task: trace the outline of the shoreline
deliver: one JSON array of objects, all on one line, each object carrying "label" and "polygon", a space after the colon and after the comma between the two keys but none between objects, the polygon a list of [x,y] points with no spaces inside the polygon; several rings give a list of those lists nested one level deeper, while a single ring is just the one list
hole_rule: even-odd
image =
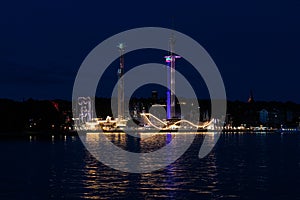
[{"label": "shoreline", "polygon": [[296,134],[300,133],[300,131],[299,130],[295,131],[291,131],[271,130],[224,130],[224,128],[221,132],[221,130],[202,130],[192,131],[186,130],[179,131],[175,130],[169,131],[145,130],[130,130],[120,131],[122,130],[114,131],[106,131],[102,132],[98,131],[86,131],[78,133],[77,131],[54,131],[50,130],[32,131],[1,131],[0,134],[0,139],[11,139],[15,138],[17,139],[22,138],[35,137],[44,138],[48,138],[66,136],[77,136],[86,134],[91,133],[95,133],[95,134],[99,133],[110,134],[125,134],[129,132],[133,132],[137,134],[150,133],[158,133],[162,134],[171,133],[197,133],[201,134],[201,133],[205,134],[220,133],[220,134],[224,133],[226,134],[231,133],[235,134],[236,133],[248,133],[252,134],[259,133],[287,133]]}]

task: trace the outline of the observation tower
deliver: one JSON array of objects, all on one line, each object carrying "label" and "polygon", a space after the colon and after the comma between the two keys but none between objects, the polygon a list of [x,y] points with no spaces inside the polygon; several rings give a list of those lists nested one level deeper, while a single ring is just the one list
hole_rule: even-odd
[{"label": "observation tower", "polygon": [[174,47],[175,45],[175,39],[173,33],[169,41],[169,47],[170,51],[169,53],[170,55],[164,57],[166,60],[167,66],[167,82],[168,86],[167,93],[167,114],[166,118],[169,119],[176,118],[175,104],[176,100],[175,93],[175,62],[177,58],[180,58],[180,56],[175,55]]}]

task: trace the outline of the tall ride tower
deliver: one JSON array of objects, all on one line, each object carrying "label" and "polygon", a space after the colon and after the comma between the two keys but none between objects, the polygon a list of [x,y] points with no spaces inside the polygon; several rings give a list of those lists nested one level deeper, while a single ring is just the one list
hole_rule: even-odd
[{"label": "tall ride tower", "polygon": [[170,54],[169,56],[165,56],[166,62],[168,66],[167,71],[167,81],[168,86],[167,95],[167,119],[175,118],[176,117],[175,108],[175,60],[181,56],[179,56],[174,55],[174,53],[175,39],[173,33],[169,41]]},{"label": "tall ride tower", "polygon": [[124,72],[124,57],[125,45],[122,43],[121,43],[117,46],[120,52],[120,65],[118,71],[118,80],[119,78],[118,87],[118,120],[119,122],[124,119],[124,80],[123,76]]}]

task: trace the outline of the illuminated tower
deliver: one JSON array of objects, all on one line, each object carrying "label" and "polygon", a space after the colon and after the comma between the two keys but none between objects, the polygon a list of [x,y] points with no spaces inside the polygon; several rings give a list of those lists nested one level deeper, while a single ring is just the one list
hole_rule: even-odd
[{"label": "illuminated tower", "polygon": [[124,119],[124,81],[123,77],[124,71],[124,57],[125,45],[122,43],[121,43],[117,46],[120,52],[120,65],[118,71],[118,80],[119,78],[118,87],[118,121],[119,121]]},{"label": "illuminated tower", "polygon": [[174,55],[174,51],[175,39],[173,35],[172,33],[172,35],[169,42],[170,48],[170,54],[169,56],[165,56],[166,62],[168,66],[167,71],[167,82],[168,86],[167,95],[167,119],[170,119],[175,117],[175,62],[176,58],[180,58],[180,56],[178,56]]}]

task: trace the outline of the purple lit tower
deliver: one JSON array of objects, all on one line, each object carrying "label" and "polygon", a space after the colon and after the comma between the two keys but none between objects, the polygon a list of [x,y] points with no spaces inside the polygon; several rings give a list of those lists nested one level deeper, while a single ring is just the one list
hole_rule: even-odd
[{"label": "purple lit tower", "polygon": [[174,55],[174,51],[175,39],[173,33],[169,41],[170,49],[170,54],[169,56],[165,56],[166,62],[168,66],[167,71],[167,82],[168,86],[167,95],[167,119],[175,118],[176,117],[175,108],[175,61],[178,57],[179,58],[181,57],[179,56]]}]

